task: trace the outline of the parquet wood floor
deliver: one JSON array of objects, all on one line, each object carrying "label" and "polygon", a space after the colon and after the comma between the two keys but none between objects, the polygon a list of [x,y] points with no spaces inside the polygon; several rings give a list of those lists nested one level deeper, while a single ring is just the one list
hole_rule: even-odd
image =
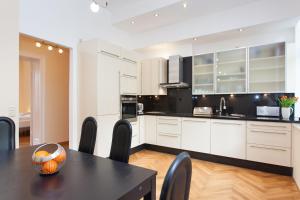
[{"label": "parquet wood floor", "polygon": [[[214,163],[192,159],[193,168],[192,179],[190,196],[190,200],[300,200],[300,192],[292,178],[292,177],[283,176],[252,170]],[[158,172],[157,179],[157,199],[159,199],[160,192],[165,175],[175,156],[158,152],[143,150],[130,156],[130,164],[131,164],[155,170]]]}]

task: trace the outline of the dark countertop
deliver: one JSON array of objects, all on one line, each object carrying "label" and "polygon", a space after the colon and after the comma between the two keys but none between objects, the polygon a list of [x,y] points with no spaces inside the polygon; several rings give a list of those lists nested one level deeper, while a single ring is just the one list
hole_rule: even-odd
[{"label": "dark countertop", "polygon": [[272,117],[265,117],[249,116],[237,117],[228,115],[224,116],[216,115],[194,115],[191,113],[176,113],[162,112],[155,111],[151,112],[145,112],[142,114],[138,114],[141,115],[147,115],[160,116],[179,117],[184,117],[199,118],[216,119],[235,120],[256,121],[269,122],[273,122],[292,123],[300,123],[299,119],[291,120],[284,120],[280,118]]}]

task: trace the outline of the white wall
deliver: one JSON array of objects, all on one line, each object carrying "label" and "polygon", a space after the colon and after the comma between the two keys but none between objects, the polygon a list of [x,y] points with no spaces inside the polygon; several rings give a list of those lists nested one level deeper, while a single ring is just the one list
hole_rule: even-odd
[{"label": "white wall", "polygon": [[[15,122],[16,126],[16,137],[18,134],[18,118],[15,116],[18,111],[18,99],[19,91],[18,93],[19,83],[18,79],[19,68],[18,64],[19,60],[18,45],[19,37],[18,33],[19,13],[18,6],[19,8],[19,0],[10,0],[1,3],[0,10],[1,37],[0,38],[0,85],[0,116],[11,116]],[[15,112],[10,114],[9,108],[12,108]],[[16,141],[17,148],[19,144],[18,138]]]},{"label": "white wall", "polygon": [[[70,113],[69,117],[70,121],[69,127],[70,139],[70,148],[77,149],[78,147],[79,136],[80,132],[77,131],[78,118],[77,117],[77,75],[78,71],[77,64],[77,46],[79,41],[94,38],[101,38],[110,42],[124,46],[130,42],[126,33],[118,30],[111,25],[110,20],[110,14],[106,11],[101,10],[100,12],[96,14],[91,12],[89,8],[90,1],[82,0],[74,1],[70,2],[69,0],[45,0],[41,1],[31,0],[27,0],[20,3],[20,32],[26,34],[39,38],[54,42],[71,48],[70,57],[70,63],[71,67],[70,72]],[[1,18],[6,19],[7,15]],[[15,9],[7,9],[11,11]]]}]

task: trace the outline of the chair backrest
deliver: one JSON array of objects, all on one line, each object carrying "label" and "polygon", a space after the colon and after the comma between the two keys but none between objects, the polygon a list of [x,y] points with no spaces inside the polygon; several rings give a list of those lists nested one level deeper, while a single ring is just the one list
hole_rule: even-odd
[{"label": "chair backrest", "polygon": [[97,122],[93,117],[89,117],[85,119],[82,126],[80,143],[79,146],[79,151],[82,152],[92,154],[94,153],[94,151],[97,135]]},{"label": "chair backrest", "polygon": [[188,153],[184,152],[180,154],[179,154],[173,162],[168,171],[164,180],[160,197],[160,200],[188,200],[189,198],[191,180],[192,170],[192,166],[190,157]]},{"label": "chair backrest", "polygon": [[0,117],[0,151],[6,150],[6,151],[15,149],[15,125],[14,121],[9,118],[5,117]]},{"label": "chair backrest", "polygon": [[109,158],[113,160],[119,161],[121,162],[128,163],[130,153],[132,136],[132,128],[130,123],[126,120],[119,120],[115,125],[113,131],[113,135],[111,149]]}]

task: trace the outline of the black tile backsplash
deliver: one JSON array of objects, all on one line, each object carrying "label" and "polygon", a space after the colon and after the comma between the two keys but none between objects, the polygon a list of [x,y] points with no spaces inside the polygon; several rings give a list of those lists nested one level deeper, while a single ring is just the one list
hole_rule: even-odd
[{"label": "black tile backsplash", "polygon": [[[278,98],[283,95],[290,96],[290,97],[294,96],[294,93],[282,93],[260,94],[236,94],[233,96],[227,94],[221,95],[222,94],[210,95],[199,95],[193,96],[191,87],[190,88],[180,89],[168,89],[168,96],[139,96],[139,102],[144,104],[144,112],[153,111],[158,111],[176,113],[192,113],[195,106],[204,107],[202,106],[213,107],[214,112],[219,109],[220,98],[225,97],[226,101],[227,111],[228,113],[245,114],[249,116],[256,116],[256,106],[278,106]],[[192,57],[186,57],[183,59],[184,65],[184,82],[187,82],[192,87]]]}]

